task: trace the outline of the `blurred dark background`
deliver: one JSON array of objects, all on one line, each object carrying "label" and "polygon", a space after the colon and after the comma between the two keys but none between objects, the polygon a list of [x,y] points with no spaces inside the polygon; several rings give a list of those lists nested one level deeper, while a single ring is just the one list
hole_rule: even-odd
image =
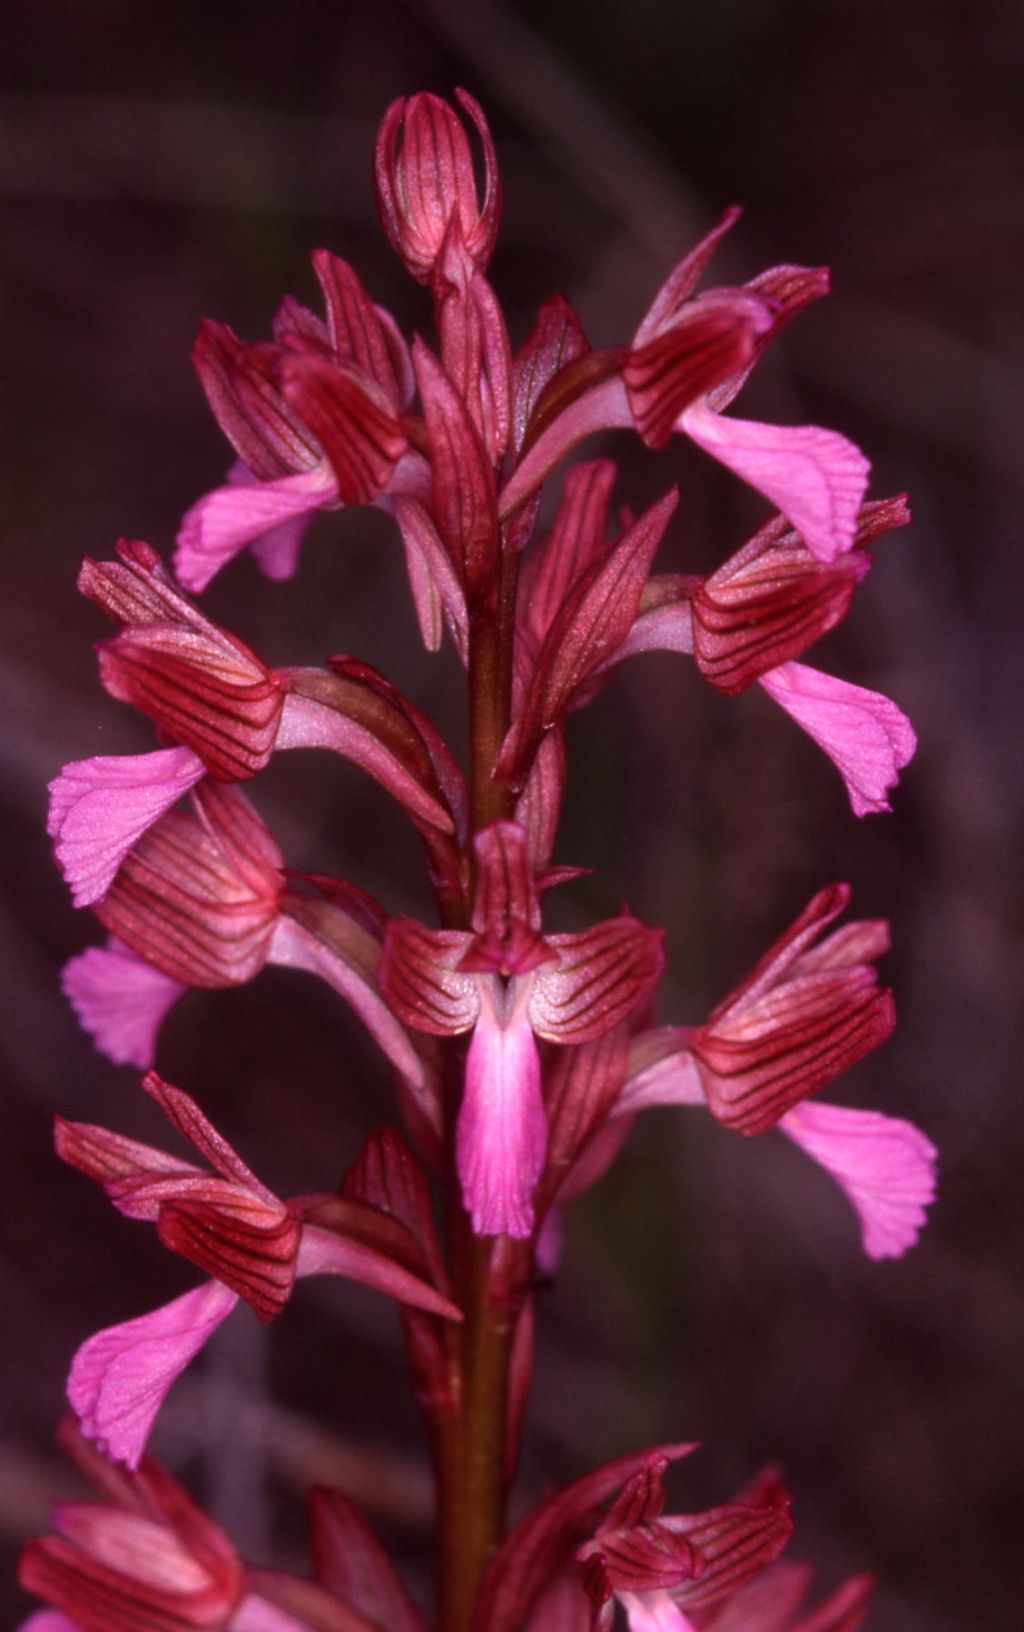
[{"label": "blurred dark background", "polygon": [[[1022,508],[1024,164],[1020,125],[1024,11],[1018,0],[630,0],[235,4],[40,3],[7,12],[0,122],[4,801],[2,1257],[0,1504],[3,1624],[26,1612],[11,1579],[16,1545],[70,1482],[50,1446],[69,1355],[86,1334],[172,1297],[196,1277],[49,1155],[54,1111],[161,1140],[133,1074],[95,1056],[59,998],[59,966],[100,932],[71,909],[44,840],[45,783],[64,759],[150,747],[147,729],[99,691],[90,644],[107,630],[73,589],[78,560],[129,534],[168,550],[183,508],[221,478],[227,455],[187,361],[204,314],[260,337],[282,292],[314,300],[307,252],[322,242],[346,256],[406,327],[426,329],[428,308],[378,234],[368,178],[376,122],[395,94],[467,85],[488,108],[506,182],[506,225],[492,271],[518,340],[555,287],[570,293],[598,345],[627,338],[666,270],[729,202],[748,207],[715,264],[718,283],[788,260],[832,265],[835,294],[792,327],[740,401],[741,414],[841,427],[875,460],[874,494],[910,490],[916,525],[884,540],[851,619],[811,660],[895,696],[916,721],[922,744],[887,816],[854,821],[832,768],[766,698],[720,699],[679,659],[648,657],[619,677],[571,735],[576,777],[557,858],[599,869],[559,904],[566,926],[629,905],[670,930],[663,1021],[698,1020],[823,881],[850,878],[860,914],[891,916],[901,1028],[833,1097],[917,1119],[942,1149],[941,1195],[920,1248],[895,1265],[862,1259],[848,1209],[829,1183],[777,1135],[745,1143],[691,1111],[642,1118],[617,1169],[569,1218],[563,1270],[543,1301],[538,1381],[523,1465],[524,1491],[649,1439],[702,1438],[706,1448],[676,1479],[678,1506],[723,1499],[766,1458],[782,1461],[796,1497],[796,1553],[817,1563],[827,1584],[847,1570],[876,1569],[884,1583],[869,1625],[881,1632],[1015,1632],[1021,1626],[1024,1422],[1019,1079],[1020,517]],[[393,1313],[370,1294],[313,1282],[268,1335],[243,1312],[174,1391],[153,1444],[253,1555],[303,1568],[302,1489],[318,1477],[361,1498],[419,1577],[429,1499],[418,1426],[403,1396]],[[190,996],[163,1035],[161,1070],[196,1094],[262,1177],[283,1193],[331,1187],[390,1105],[380,1060],[332,998],[301,978],[269,974],[242,992]],[[357,512],[318,521],[292,584],[273,588],[243,559],[222,573],[205,604],[274,663],[307,662],[347,649],[378,663],[458,737],[453,657],[421,654],[407,604],[399,549],[384,518]],[[415,842],[375,788],[341,765],[290,755],[255,791],[292,864],[340,872],[402,911],[424,909]],[[663,564],[704,569],[741,543],[761,513],[751,496],[691,449],[638,459],[626,443],[623,498],[639,503],[678,478],[684,493]]]}]

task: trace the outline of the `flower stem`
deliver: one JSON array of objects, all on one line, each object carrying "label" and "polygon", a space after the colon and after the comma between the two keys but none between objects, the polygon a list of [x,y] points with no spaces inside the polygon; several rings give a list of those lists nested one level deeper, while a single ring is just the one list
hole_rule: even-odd
[{"label": "flower stem", "polygon": [[[463,1204],[455,1160],[455,1129],[462,1092],[464,1048],[447,1049],[451,1066],[446,1097],[447,1213],[450,1266],[454,1296],[465,1317],[461,1327],[449,1333],[452,1410],[439,1436],[437,1457],[439,1530],[438,1626],[441,1632],[469,1632],[477,1590],[490,1555],[501,1538],[504,1514],[509,1358],[516,1320],[529,1270],[529,1250],[502,1251],[500,1238],[477,1238]],[[512,686],[512,653],[518,557],[507,551],[502,555],[493,592],[471,617],[469,668],[471,812],[474,833],[491,821],[512,816],[516,797],[492,773],[509,724]]]}]

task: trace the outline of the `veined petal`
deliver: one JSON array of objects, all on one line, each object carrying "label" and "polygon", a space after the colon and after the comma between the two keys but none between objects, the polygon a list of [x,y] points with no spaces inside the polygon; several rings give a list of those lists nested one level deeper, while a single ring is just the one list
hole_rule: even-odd
[{"label": "veined petal", "polygon": [[[694,584],[691,600],[695,661],[705,679],[729,696],[740,693],[762,674],[799,655],[844,618],[856,586],[869,569],[871,560],[863,549],[851,549],[827,564],[813,557],[783,517],[774,517],[739,551],[708,577]],[[866,527],[858,526],[857,544]]]},{"label": "veined petal", "polygon": [[97,1049],[117,1064],[128,1064],[145,1070],[153,1063],[160,1026],[170,1009],[189,988],[154,967],[112,937],[106,948],[93,947],[69,961],[62,972],[61,985],[81,1027],[90,1035]]},{"label": "veined petal", "polygon": [[680,1538],[684,1536],[698,1549],[704,1564],[699,1573],[672,1590],[674,1599],[686,1609],[710,1604],[730,1596],[774,1562],[788,1542],[793,1530],[788,1493],[779,1485],[766,1500],[751,1500],[741,1495],[736,1501],[695,1515],[669,1515],[658,1522]]},{"label": "veined petal", "polygon": [[640,516],[587,570],[564,601],[548,631],[523,708],[505,740],[498,762],[498,773],[515,785],[522,783],[543,736],[558,723],[587,679],[612,660],[633,626],[650,566],[679,498],[674,489]]},{"label": "veined petal", "polygon": [[465,1202],[477,1235],[507,1234],[521,1239],[529,1237],[533,1226],[532,1194],[543,1167],[547,1136],[546,1122],[540,1086],[540,1065],[536,1042],[521,998],[505,1025],[499,1022],[488,990],[491,980],[482,977],[480,1012],[467,1055],[465,1089],[457,1127],[457,1165]]},{"label": "veined petal", "polygon": [[562,500],[552,526],[545,538],[528,553],[524,561],[519,590],[519,615],[539,648],[567,596],[582,574],[605,548],[611,490],[617,473],[612,460],[600,459],[575,465],[566,472]]},{"label": "veined petal", "polygon": [[695,400],[746,368],[753,356],[757,339],[773,326],[769,305],[755,295],[741,290],[717,290],[691,301],[651,338],[632,347],[622,373],[639,435],[648,446],[658,450],[666,445],[678,416]]},{"label": "veined petal", "polygon": [[589,351],[589,345],[578,317],[563,295],[555,294],[539,306],[535,327],[516,353],[512,364],[512,417],[513,445],[517,457],[521,452],[532,413],[548,384],[564,367]]},{"label": "veined petal", "polygon": [[326,249],[317,249],[312,256],[312,264],[323,294],[327,311],[330,348],[341,362],[350,366],[365,378],[373,381],[391,407],[397,411],[402,405],[402,394],[396,374],[395,360],[381,315],[367,294],[356,272],[350,264]]},{"label": "veined petal", "polygon": [[734,206],[726,210],[715,226],[674,267],[660,288],[636,331],[633,345],[643,345],[655,335],[676,315],[693,293],[721,239],[740,217],[741,210]]},{"label": "veined petal", "polygon": [[50,799],[48,831],[55,844],[55,852],[77,907],[92,904],[105,896],[128,852],[140,837],[206,773],[203,763],[190,748],[179,747],[136,756],[103,756],[69,763],[49,785]]},{"label": "veined petal", "polygon": [[508,445],[511,426],[509,341],[501,307],[483,273],[475,269],[465,276],[466,253],[457,220],[452,219],[434,279],[435,314],[444,368],[469,412],[492,464],[500,465]]},{"label": "veined petal", "polygon": [[483,148],[485,191],[483,202],[479,203],[472,155],[464,126],[449,104],[427,91],[394,101],[386,112],[376,140],[374,171],[377,206],[386,235],[411,274],[421,282],[430,283],[452,218],[457,218],[470,262],[484,269],[493,250],[501,209],[501,188],[493,142],[481,107],[469,93],[456,89],[456,101],[475,126]]},{"label": "veined petal", "polygon": [[558,963],[540,967],[533,975],[529,1006],[531,1024],[538,1034],[557,1043],[580,1043],[598,1038],[628,1016],[649,993],[663,969],[662,932],[645,926],[626,914],[580,933],[547,936],[547,945],[558,954]]},{"label": "veined petal", "polygon": [[[204,319],[193,350],[193,362],[216,419],[243,462],[255,473],[254,480],[273,480],[315,464],[320,452],[308,429],[285,402],[276,379],[277,346],[241,341],[227,325]],[[297,332],[285,314],[279,314],[278,338]]]},{"label": "veined petal", "polygon": [[221,638],[211,638],[196,630],[168,624],[151,624],[125,631],[97,646],[101,680],[109,694],[140,709],[169,737],[199,754],[211,775],[222,781],[243,781],[266,767],[273,750],[284,699],[279,681],[239,645]]},{"label": "veined petal", "polygon": [[469,1029],[477,1019],[480,1003],[477,980],[459,968],[472,939],[468,932],[455,930],[433,930],[410,919],[394,919],[388,928],[380,971],[381,990],[389,1004],[408,1025],[436,1036],[456,1035]]},{"label": "veined petal", "polygon": [[813,426],[777,426],[720,416],[699,401],[682,412],[675,427],[764,495],[787,516],[812,553],[828,562],[851,546],[870,468],[867,460],[853,444],[839,434]]},{"label": "veined petal", "polygon": [[227,1627],[243,1586],[243,1566],[224,1533],[191,1502],[182,1487],[148,1457],[137,1474],[108,1460],[83,1436],[68,1414],[57,1431],[60,1444],[93,1489],[97,1501],[58,1501],[50,1514],[55,1534],[30,1540],[23,1550],[19,1566],[20,1583],[60,1610],[73,1614],[72,1632],[209,1632]]},{"label": "veined petal", "polygon": [[236,788],[207,782],[214,796],[202,799],[204,820],[191,810],[169,810],[131,849],[96,913],[106,928],[170,977],[191,986],[213,989],[247,983],[265,965],[271,935],[279,914],[282,880],[275,864],[280,859],[268,836]]},{"label": "veined petal", "polygon": [[494,570],[498,541],[494,471],[478,431],[454,385],[436,358],[420,340],[414,341],[413,360],[424,413],[432,474],[432,510],[439,531],[470,602]]},{"label": "veined petal", "polygon": [[347,504],[370,503],[385,487],[408,442],[402,425],[381,388],[350,369],[298,340],[284,352],[280,367],[282,388],[291,406],[314,434],[336,476],[339,497]]},{"label": "veined petal", "polygon": [[915,1243],[925,1221],[925,1210],[935,1195],[937,1152],[931,1141],[911,1123],[874,1112],[843,1108],[817,1102],[794,1107],[778,1126],[837,1181],[857,1212],[864,1251],[873,1259],[902,1256]]},{"label": "veined petal", "polygon": [[[526,831],[514,821],[494,821],[479,832],[474,841],[478,865],[478,879],[473,909],[473,929],[478,935],[512,920],[518,920],[536,932],[540,927],[540,906],[529,856]],[[514,970],[509,973],[522,973],[526,970]]]},{"label": "veined petal", "polygon": [[142,1088],[158,1106],[174,1128],[209,1164],[221,1177],[251,1192],[269,1208],[279,1208],[280,1204],[272,1192],[266,1188],[223,1136],[214,1128],[192,1096],[163,1079],[154,1071],[149,1071],[143,1081]]},{"label": "veined petal", "polygon": [[317,510],[335,505],[339,498],[337,478],[325,459],[313,469],[265,483],[225,485],[204,496],[185,514],[178,534],[174,561],[176,574],[184,586],[195,593],[205,589],[217,572],[243,548],[284,524],[306,517]]},{"label": "veined petal", "polygon": [[212,1280],[153,1312],[99,1332],[80,1347],[73,1360],[68,1380],[68,1399],[85,1433],[110,1459],[138,1467],[152,1424],[173,1382],[235,1306],[238,1294]]},{"label": "veined petal", "polygon": [[429,651],[439,649],[442,633],[435,613],[442,610],[463,664],[468,660],[468,618],[464,594],[453,564],[424,503],[415,497],[395,497],[393,507],[406,550],[410,581],[422,636]]},{"label": "veined petal", "polygon": [[787,662],[761,676],[759,682],[769,694],[812,737],[835,764],[843,777],[854,813],[859,816],[889,810],[888,790],[897,784],[899,772],[915,754],[916,738],[912,725],[896,704],[884,695],[838,679],[799,663]]},{"label": "veined petal", "polygon": [[182,1185],[176,1195],[172,1184],[163,1185],[169,1195],[159,1209],[158,1232],[163,1244],[242,1297],[264,1323],[279,1315],[293,1290],[301,1227],[279,1202],[274,1207],[226,1180],[203,1176],[187,1190]]},{"label": "veined petal", "polygon": [[566,779],[566,760],[563,732],[556,726],[546,735],[537,752],[529,775],[515,806],[515,819],[526,832],[530,858],[535,874],[539,874],[548,866],[554,846]]},{"label": "veined petal", "polygon": [[536,1600],[570,1558],[579,1535],[579,1526],[593,1514],[594,1509],[648,1462],[653,1454],[674,1461],[691,1453],[696,1447],[692,1444],[669,1444],[623,1456],[593,1471],[567,1487],[542,1499],[514,1528],[499,1547],[486,1571],[472,1624],[473,1632],[517,1632]]},{"label": "veined petal", "polygon": [[711,1112],[725,1125],[748,1136],[766,1131],[790,1108],[838,1076],[886,1039],[895,1025],[895,1007],[890,991],[875,986],[873,969],[854,969],[793,979],[758,1002],[742,1007],[732,1018],[693,1032],[692,1045]]}]

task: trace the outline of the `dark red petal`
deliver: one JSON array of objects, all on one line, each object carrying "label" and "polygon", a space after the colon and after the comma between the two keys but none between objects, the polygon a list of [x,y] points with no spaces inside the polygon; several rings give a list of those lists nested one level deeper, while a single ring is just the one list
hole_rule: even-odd
[{"label": "dark red petal", "polygon": [[422,1167],[397,1131],[387,1128],[371,1134],[356,1161],[344,1179],[340,1192],[345,1198],[375,1209],[400,1224],[416,1244],[419,1273],[425,1268],[429,1277],[442,1291],[447,1289],[446,1277],[434,1225],[432,1201],[429,1185]]},{"label": "dark red petal", "polygon": [[531,1023],[538,1034],[558,1043],[580,1043],[597,1039],[622,1021],[649,995],[663,968],[662,932],[646,927],[626,914],[578,934],[548,936],[547,945],[558,954],[558,963],[544,966],[536,972],[529,1007]]},{"label": "dark red petal", "polygon": [[110,1131],[100,1126],[70,1121],[58,1116],[54,1125],[56,1153],[60,1159],[104,1186],[113,1181],[156,1172],[186,1175],[197,1171],[191,1165],[140,1142]]},{"label": "dark red petal", "polygon": [[428,92],[392,102],[382,121],[376,144],[374,173],[378,209],[386,235],[409,271],[422,282],[430,281],[452,217],[457,215],[468,256],[483,270],[493,250],[500,216],[501,192],[494,149],[482,110],[467,92],[458,90],[456,99],[475,125],[483,146],[485,169],[485,194],[482,206],[478,200],[472,155],[463,125],[448,103]]},{"label": "dark red petal", "polygon": [[692,295],[721,239],[737,220],[741,212],[738,208],[732,207],[725,212],[716,225],[672,270],[659,290],[637,330],[633,345],[643,345],[675,317]]},{"label": "dark red petal", "polygon": [[276,1198],[264,1187],[223,1136],[214,1128],[192,1096],[161,1078],[155,1070],[148,1071],[142,1081],[142,1088],[160,1108],[172,1126],[204,1159],[222,1177],[250,1190],[270,1206],[277,1206]]},{"label": "dark red petal", "polygon": [[380,989],[392,1009],[408,1026],[436,1035],[454,1035],[467,1030],[474,1024],[480,1007],[475,978],[458,970],[472,938],[466,931],[432,930],[410,919],[395,919],[389,927],[380,968]]},{"label": "dark red petal", "polygon": [[550,381],[565,367],[589,351],[590,347],[578,316],[563,295],[557,293],[542,304],[533,330],[516,353],[512,365],[512,409],[513,443],[517,457],[522,450],[528,425],[537,403]]},{"label": "dark red petal", "polygon": [[739,392],[753,368],[769,345],[789,322],[806,306],[829,292],[829,273],[827,268],[809,268],[791,265],[780,265],[759,275],[745,284],[743,288],[767,301],[771,322],[758,336],[748,365],[710,392],[709,405],[717,412],[724,410]]},{"label": "dark red petal", "polygon": [[677,1537],[662,1526],[654,1524],[603,1536],[593,1551],[584,1555],[584,1580],[593,1599],[595,1587],[600,1601],[605,1602],[610,1592],[640,1592],[673,1589],[701,1575],[702,1559],[701,1551],[684,1537]]},{"label": "dark red petal", "polygon": [[857,584],[870,567],[866,556],[848,552],[825,564],[811,554],[781,516],[768,523],[744,549],[705,580],[693,584],[691,606],[694,657],[703,676],[725,694],[738,694],[770,669],[801,654],[844,617]]},{"label": "dark red petal", "polygon": [[111,695],[140,709],[175,742],[194,749],[212,776],[222,781],[239,781],[251,777],[266,766],[272,756],[283,703],[282,687],[272,674],[242,649],[222,640],[208,639],[194,631],[164,624],[126,632],[100,644],[98,651],[101,680]]},{"label": "dark red petal", "polygon": [[[481,272],[474,270],[468,280],[443,277],[451,240],[458,223],[453,220],[435,282],[435,316],[440,339],[443,366],[468,410],[492,464],[499,465],[507,448],[511,429],[510,378],[510,349],[504,317],[493,291]],[[464,255],[460,239],[453,251],[460,257]]]},{"label": "dark red petal", "polygon": [[612,460],[597,460],[572,466],[566,474],[562,501],[549,534],[525,558],[519,589],[520,617],[539,647],[572,588],[597,557],[604,553],[611,491],[617,471]]},{"label": "dark red petal", "polygon": [[426,1622],[408,1594],[386,1552],[356,1505],[338,1490],[318,1486],[309,1493],[309,1515],[314,1578],[343,1603],[366,1617],[372,1625],[394,1632],[426,1632]]},{"label": "dark red petal", "polygon": [[408,444],[402,425],[379,387],[309,347],[301,345],[286,351],[280,361],[281,388],[288,402],[316,438],[336,475],[340,497],[347,503],[369,503],[380,495]]},{"label": "dark red petal", "polygon": [[468,597],[472,601],[494,571],[498,541],[495,476],[479,434],[451,380],[426,346],[418,338],[413,347],[413,359],[424,415],[431,463],[433,517]]},{"label": "dark red petal", "polygon": [[536,932],[540,926],[540,908],[524,830],[514,821],[495,821],[476,834],[474,842],[478,866],[478,873],[472,920],[474,930],[478,933],[506,924],[510,920],[518,920]]},{"label": "dark red petal", "polygon": [[678,417],[683,410],[718,384],[745,368],[752,358],[758,335],[770,322],[764,302],[738,291],[722,291],[695,299],[671,325],[630,351],[622,373],[638,433],[648,446],[657,449],[666,446]]},{"label": "dark red petal", "polygon": [[378,387],[387,403],[397,412],[401,405],[401,395],[391,351],[381,318],[353,268],[345,261],[324,248],[313,252],[312,263],[323,293],[327,310],[330,345],[338,360]]},{"label": "dark red petal", "polygon": [[637,615],[641,594],[652,561],[678,500],[675,489],[651,507],[584,574],[566,600],[548,632],[521,714],[507,737],[499,759],[498,772],[514,786],[522,786],[543,736],[558,722],[593,671],[609,662],[628,634]]},{"label": "dark red petal", "polygon": [[509,1533],[490,1563],[479,1592],[472,1622],[472,1632],[517,1632],[534,1601],[567,1562],[599,1507],[623,1482],[642,1469],[653,1454],[674,1461],[692,1452],[693,1445],[677,1444],[631,1453],[607,1464],[539,1502]]},{"label": "dark red petal", "polygon": [[321,451],[306,425],[289,405],[277,380],[278,347],[241,342],[227,326],[207,320],[202,325],[193,350],[193,360],[209,403],[223,431],[255,478],[267,481],[310,469],[320,461]]},{"label": "dark red petal", "polygon": [[300,1223],[281,1208],[272,1209],[226,1180],[210,1180],[211,1199],[172,1201],[161,1208],[157,1230],[164,1244],[234,1291],[248,1302],[261,1321],[268,1321],[280,1313],[292,1291],[301,1233]]},{"label": "dark red petal", "polygon": [[713,1029],[721,1017],[731,1013],[744,1002],[753,1001],[766,991],[780,984],[822,930],[842,912],[850,899],[850,886],[841,883],[825,887],[817,892],[799,916],[764,953],[748,976],[713,1009],[706,1023],[706,1029]]},{"label": "dark red petal", "polygon": [[696,1547],[702,1555],[703,1567],[699,1575],[674,1589],[673,1598],[684,1611],[715,1602],[735,1592],[772,1563],[786,1546],[793,1529],[788,1498],[783,1491],[774,1503],[750,1507],[737,1504],[729,1504],[692,1516],[672,1516],[660,1522]]},{"label": "dark red petal", "polygon": [[138,841],[122,865],[108,893],[95,909],[103,925],[133,950],[164,973],[190,986],[219,987],[246,983],[264,966],[277,917],[281,879],[267,868],[260,884],[246,880],[237,860],[190,811],[172,810]]},{"label": "dark red petal", "polygon": [[538,1210],[557,1194],[562,1183],[593,1136],[603,1127],[625,1081],[629,1057],[627,1028],[618,1025],[594,1042],[560,1048],[549,1072],[545,1098],[549,1132],[548,1156],[543,1183],[543,1200],[538,1199]]},{"label": "dark red petal", "polygon": [[99,562],[88,557],[83,561],[76,587],[116,622],[128,627],[153,623],[179,623],[184,627],[211,632],[217,629],[175,584],[157,552],[145,542],[121,539],[116,546],[120,560]]},{"label": "dark red petal", "polygon": [[703,1027],[692,1033],[690,1045],[698,1064],[709,1107],[719,1122],[749,1136],[767,1131],[787,1110],[836,1078],[887,1038],[895,1025],[895,1006],[891,992],[871,985],[855,973],[809,977],[781,991],[776,1017],[744,1035],[740,1025],[735,1035]]}]

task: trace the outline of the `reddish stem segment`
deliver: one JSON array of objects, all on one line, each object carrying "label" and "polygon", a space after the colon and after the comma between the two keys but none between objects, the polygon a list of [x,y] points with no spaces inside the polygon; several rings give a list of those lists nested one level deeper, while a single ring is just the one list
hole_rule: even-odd
[{"label": "reddish stem segment", "polygon": [[[506,1426],[510,1348],[530,1262],[529,1252],[499,1253],[497,1240],[476,1238],[464,1207],[454,1161],[454,1131],[461,1096],[464,1047],[448,1045],[451,1066],[446,1108],[448,1237],[453,1293],[465,1317],[461,1328],[451,1330],[449,1363],[452,1405],[439,1434],[437,1460],[439,1536],[438,1623],[440,1632],[469,1632],[479,1581],[502,1532],[505,1500]],[[514,795],[493,777],[493,768],[509,725],[517,558],[506,553],[502,558],[495,597],[471,622],[469,666],[469,695],[471,742],[471,804],[474,832],[491,821],[513,815]]]}]

